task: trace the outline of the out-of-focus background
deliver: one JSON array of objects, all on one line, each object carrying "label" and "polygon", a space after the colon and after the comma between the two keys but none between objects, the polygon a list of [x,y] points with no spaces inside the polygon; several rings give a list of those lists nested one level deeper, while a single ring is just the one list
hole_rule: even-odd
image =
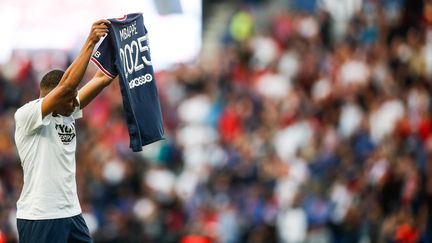
[{"label": "out-of-focus background", "polygon": [[[118,83],[108,87],[84,112],[84,118],[78,121],[77,178],[79,195],[85,219],[96,242],[180,242],[184,243],[299,242],[432,242],[432,2],[428,0],[258,0],[217,1],[183,0],[99,1],[45,0],[0,0],[0,18],[2,22],[0,47],[0,242],[17,242],[15,223],[16,202],[22,187],[22,171],[14,143],[14,113],[18,107],[38,97],[39,79],[48,71],[55,68],[66,69],[84,42],[92,22],[100,18],[120,17],[126,13],[142,12],[149,32],[152,56],[165,124],[166,140],[147,146],[142,153],[131,153]],[[97,68],[90,63],[83,83],[89,80]]]}]

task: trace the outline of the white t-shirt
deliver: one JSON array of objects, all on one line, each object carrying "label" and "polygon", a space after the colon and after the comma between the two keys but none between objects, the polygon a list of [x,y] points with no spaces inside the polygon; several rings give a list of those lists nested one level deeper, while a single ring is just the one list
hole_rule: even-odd
[{"label": "white t-shirt", "polygon": [[42,120],[42,115],[41,106],[43,98],[39,98],[26,104],[17,110],[15,114],[15,121],[16,125],[15,136],[15,140],[24,174],[24,182],[23,189],[17,204],[17,218],[33,220],[62,218],[75,216],[81,213],[81,209],[77,195],[76,180],[76,161],[75,157],[76,145],[75,119],[82,118],[82,112],[78,106],[70,117],[47,115]]}]

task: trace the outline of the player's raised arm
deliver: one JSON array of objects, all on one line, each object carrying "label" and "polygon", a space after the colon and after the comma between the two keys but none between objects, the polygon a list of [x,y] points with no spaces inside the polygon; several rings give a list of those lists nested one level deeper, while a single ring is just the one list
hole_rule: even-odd
[{"label": "player's raised arm", "polygon": [[92,79],[80,89],[78,93],[80,102],[80,108],[82,109],[90,103],[102,90],[112,82],[114,78],[109,77],[99,70],[98,70]]},{"label": "player's raised arm", "polygon": [[105,35],[108,31],[109,20],[99,20],[93,24],[89,35],[78,56],[65,72],[59,84],[50,92],[46,95],[43,101],[42,106],[42,116],[44,117],[52,112],[59,103],[63,102],[71,97],[76,91],[76,89],[82,79],[92,53],[94,47],[101,37]]}]

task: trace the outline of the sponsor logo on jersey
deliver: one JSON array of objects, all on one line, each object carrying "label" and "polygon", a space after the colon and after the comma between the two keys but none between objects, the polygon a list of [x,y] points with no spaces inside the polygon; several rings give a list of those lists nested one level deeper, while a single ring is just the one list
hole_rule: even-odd
[{"label": "sponsor logo on jersey", "polygon": [[153,80],[153,76],[150,74],[146,74],[143,76],[141,76],[130,81],[129,80],[129,85],[130,89],[132,89],[139,86],[152,81]]},{"label": "sponsor logo on jersey", "polygon": [[72,123],[68,125],[64,124],[56,124],[55,127],[57,131],[59,137],[63,144],[66,145],[70,144],[76,136],[75,130],[74,123]]}]

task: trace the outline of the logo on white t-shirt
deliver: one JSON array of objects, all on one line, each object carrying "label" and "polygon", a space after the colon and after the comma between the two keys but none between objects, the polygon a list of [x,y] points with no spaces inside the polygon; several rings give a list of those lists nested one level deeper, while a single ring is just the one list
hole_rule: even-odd
[{"label": "logo on white t-shirt", "polygon": [[66,145],[70,143],[74,139],[76,135],[75,130],[74,123],[66,124],[57,124],[56,122],[55,127],[56,129],[59,137],[64,145]]}]

